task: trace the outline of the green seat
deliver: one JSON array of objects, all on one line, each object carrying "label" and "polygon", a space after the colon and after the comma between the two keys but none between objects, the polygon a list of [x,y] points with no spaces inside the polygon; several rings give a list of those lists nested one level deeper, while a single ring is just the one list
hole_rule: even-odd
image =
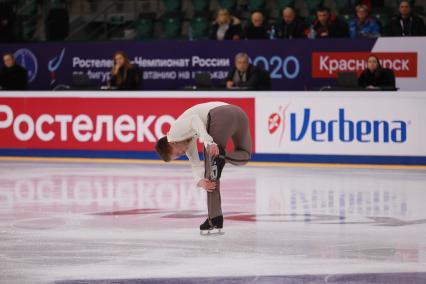
[{"label": "green seat", "polygon": [[291,6],[295,5],[294,4],[294,0],[277,0],[277,7],[279,11],[280,11],[286,7]]},{"label": "green seat", "polygon": [[305,5],[309,12],[315,12],[318,7],[323,4],[323,0],[305,0]]},{"label": "green seat", "polygon": [[389,22],[390,15],[387,13],[379,13],[372,15],[372,16],[376,18],[379,23],[380,26],[382,31],[386,28]]},{"label": "green seat", "polygon": [[350,21],[352,16],[348,14],[341,14],[340,16],[340,20],[347,22],[348,22]]},{"label": "green seat", "polygon": [[21,16],[33,16],[37,14],[37,0],[23,0],[19,2],[19,6],[18,11],[19,11]]},{"label": "green seat", "polygon": [[263,10],[265,7],[265,0],[249,0],[248,2],[248,6],[247,6],[249,11],[259,10]]},{"label": "green seat", "polygon": [[[339,11],[341,11],[348,7],[348,0],[335,0],[336,8]],[[354,10],[354,7],[351,8]]]},{"label": "green seat", "polygon": [[227,9],[229,11],[235,11],[236,6],[237,2],[236,0],[219,0],[219,6],[223,9]]},{"label": "green seat", "polygon": [[111,25],[121,25],[125,23],[125,19],[123,15],[111,15],[109,18],[108,24],[109,23]]},{"label": "green seat", "polygon": [[172,12],[179,11],[181,8],[181,1],[179,0],[164,0],[162,1],[166,9],[166,12]]},{"label": "green seat", "polygon": [[210,2],[209,0],[192,0],[192,5],[194,12],[199,12],[208,11]]},{"label": "green seat", "polygon": [[34,22],[24,22],[22,26],[22,35],[24,39],[29,40],[33,39],[34,38],[35,30],[36,30],[35,27],[36,26]]},{"label": "green seat", "polygon": [[169,17],[164,17],[162,21],[162,23],[163,37],[167,39],[175,39],[181,36],[181,21],[179,18]]},{"label": "green seat", "polygon": [[152,39],[153,37],[154,24],[154,20],[150,19],[139,19],[136,24],[136,38],[141,40],[148,39]]},{"label": "green seat", "polygon": [[204,17],[195,17],[190,23],[192,31],[192,35],[193,39],[204,39],[208,37],[209,29],[209,20]]},{"label": "green seat", "polygon": [[48,2],[50,8],[65,8],[66,6],[66,4],[64,0],[50,0],[49,3]]}]

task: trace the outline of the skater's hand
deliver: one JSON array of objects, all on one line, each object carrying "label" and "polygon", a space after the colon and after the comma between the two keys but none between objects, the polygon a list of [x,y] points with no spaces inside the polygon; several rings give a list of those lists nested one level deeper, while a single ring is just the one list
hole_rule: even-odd
[{"label": "skater's hand", "polygon": [[197,186],[201,187],[207,191],[208,192],[213,192],[214,189],[215,191],[216,186],[216,182],[211,181],[207,179],[201,179],[197,184]]},{"label": "skater's hand", "polygon": [[210,156],[210,157],[214,157],[218,155],[219,155],[219,149],[217,145],[218,144],[210,144],[208,147],[208,152]]}]

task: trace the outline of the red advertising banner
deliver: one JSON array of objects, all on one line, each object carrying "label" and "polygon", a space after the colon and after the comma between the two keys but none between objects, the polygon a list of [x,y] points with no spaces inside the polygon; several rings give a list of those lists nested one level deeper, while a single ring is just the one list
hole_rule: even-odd
[{"label": "red advertising banner", "polygon": [[350,71],[357,72],[359,75],[367,66],[367,60],[369,55],[373,54],[378,57],[382,67],[392,69],[397,77],[408,77],[417,78],[417,52],[380,52],[376,53],[366,52],[312,52],[312,78],[336,78],[338,72],[345,72]]},{"label": "red advertising banner", "polygon": [[33,97],[29,98],[0,98],[0,148],[7,149],[22,149],[105,150],[136,151],[153,151],[153,146],[157,139],[165,135],[176,118],[187,109],[196,104],[212,101],[221,101],[240,106],[248,115],[250,122],[250,131],[254,141],[255,134],[254,103],[254,98],[104,98],[88,98]]}]

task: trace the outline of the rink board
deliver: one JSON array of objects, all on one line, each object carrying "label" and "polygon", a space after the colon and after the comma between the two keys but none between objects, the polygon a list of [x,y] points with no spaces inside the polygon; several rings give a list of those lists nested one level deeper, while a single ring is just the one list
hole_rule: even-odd
[{"label": "rink board", "polygon": [[2,92],[0,99],[0,155],[7,157],[44,157],[138,159],[158,159],[152,148],[156,140],[166,134],[171,123],[186,109],[195,104],[210,101],[223,101],[240,106],[248,114],[253,140],[253,161],[270,162],[405,165],[426,165],[426,112],[426,94],[422,92],[232,92],[58,92],[31,92],[27,93],[11,92]]}]

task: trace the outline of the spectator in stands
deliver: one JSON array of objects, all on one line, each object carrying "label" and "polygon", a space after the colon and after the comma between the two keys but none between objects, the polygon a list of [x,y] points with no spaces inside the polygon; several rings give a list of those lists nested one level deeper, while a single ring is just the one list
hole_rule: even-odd
[{"label": "spectator in stands", "polygon": [[316,11],[316,18],[312,24],[308,34],[308,38],[331,38],[348,37],[348,28],[345,22],[340,21],[337,17],[331,14],[329,9],[325,7],[319,7]]},{"label": "spectator in stands", "polygon": [[251,15],[251,20],[249,24],[245,27],[244,32],[244,38],[247,39],[266,39],[268,38],[268,34],[266,26],[264,22],[264,17],[261,11],[253,11]]},{"label": "spectator in stands", "polygon": [[130,61],[125,53],[121,51],[115,53],[113,58],[114,62],[111,73],[110,87],[114,89],[123,90],[137,90],[141,89],[142,77],[142,73],[138,66],[130,63]]},{"label": "spectator in stands", "polygon": [[28,75],[27,70],[18,64],[17,64],[15,59],[12,53],[5,53],[3,56],[3,60],[4,66],[0,73],[0,85],[2,89],[7,90],[28,90]]},{"label": "spectator in stands", "polygon": [[401,0],[399,7],[399,14],[392,17],[388,27],[388,36],[426,36],[426,30],[424,22],[421,18],[417,16],[412,13],[412,9],[410,1],[406,0]]},{"label": "spectator in stands", "polygon": [[356,18],[349,21],[349,34],[351,38],[368,37],[380,37],[380,28],[378,22],[373,18],[368,15],[369,11],[367,5],[361,4],[356,6]]},{"label": "spectator in stands", "polygon": [[226,81],[226,88],[231,89],[235,88],[239,88],[258,89],[261,82],[259,82],[259,73],[257,68],[253,65],[249,63],[249,56],[245,53],[238,53],[235,57],[235,66],[228,74]]},{"label": "spectator in stands", "polygon": [[369,55],[367,63],[367,67],[361,74],[358,80],[358,84],[360,87],[371,88],[395,88],[395,78],[394,74],[392,70],[386,68],[382,68],[378,57],[374,55]]},{"label": "spectator in stands", "polygon": [[218,12],[217,17],[215,21],[212,26],[209,38],[215,40],[237,40],[241,38],[242,30],[241,23],[239,19],[233,16],[231,16],[230,12],[226,9],[220,9]]},{"label": "spectator in stands", "polygon": [[5,2],[7,3],[0,3],[0,43],[8,43],[14,40],[14,27],[15,19],[16,17],[10,4],[10,3]]},{"label": "spectator in stands", "polygon": [[296,15],[296,13],[293,7],[287,7],[282,10],[281,16],[282,14],[282,22],[278,25],[277,30],[277,37],[280,38],[289,39],[298,38],[302,38],[306,37],[307,26],[304,20]]}]

